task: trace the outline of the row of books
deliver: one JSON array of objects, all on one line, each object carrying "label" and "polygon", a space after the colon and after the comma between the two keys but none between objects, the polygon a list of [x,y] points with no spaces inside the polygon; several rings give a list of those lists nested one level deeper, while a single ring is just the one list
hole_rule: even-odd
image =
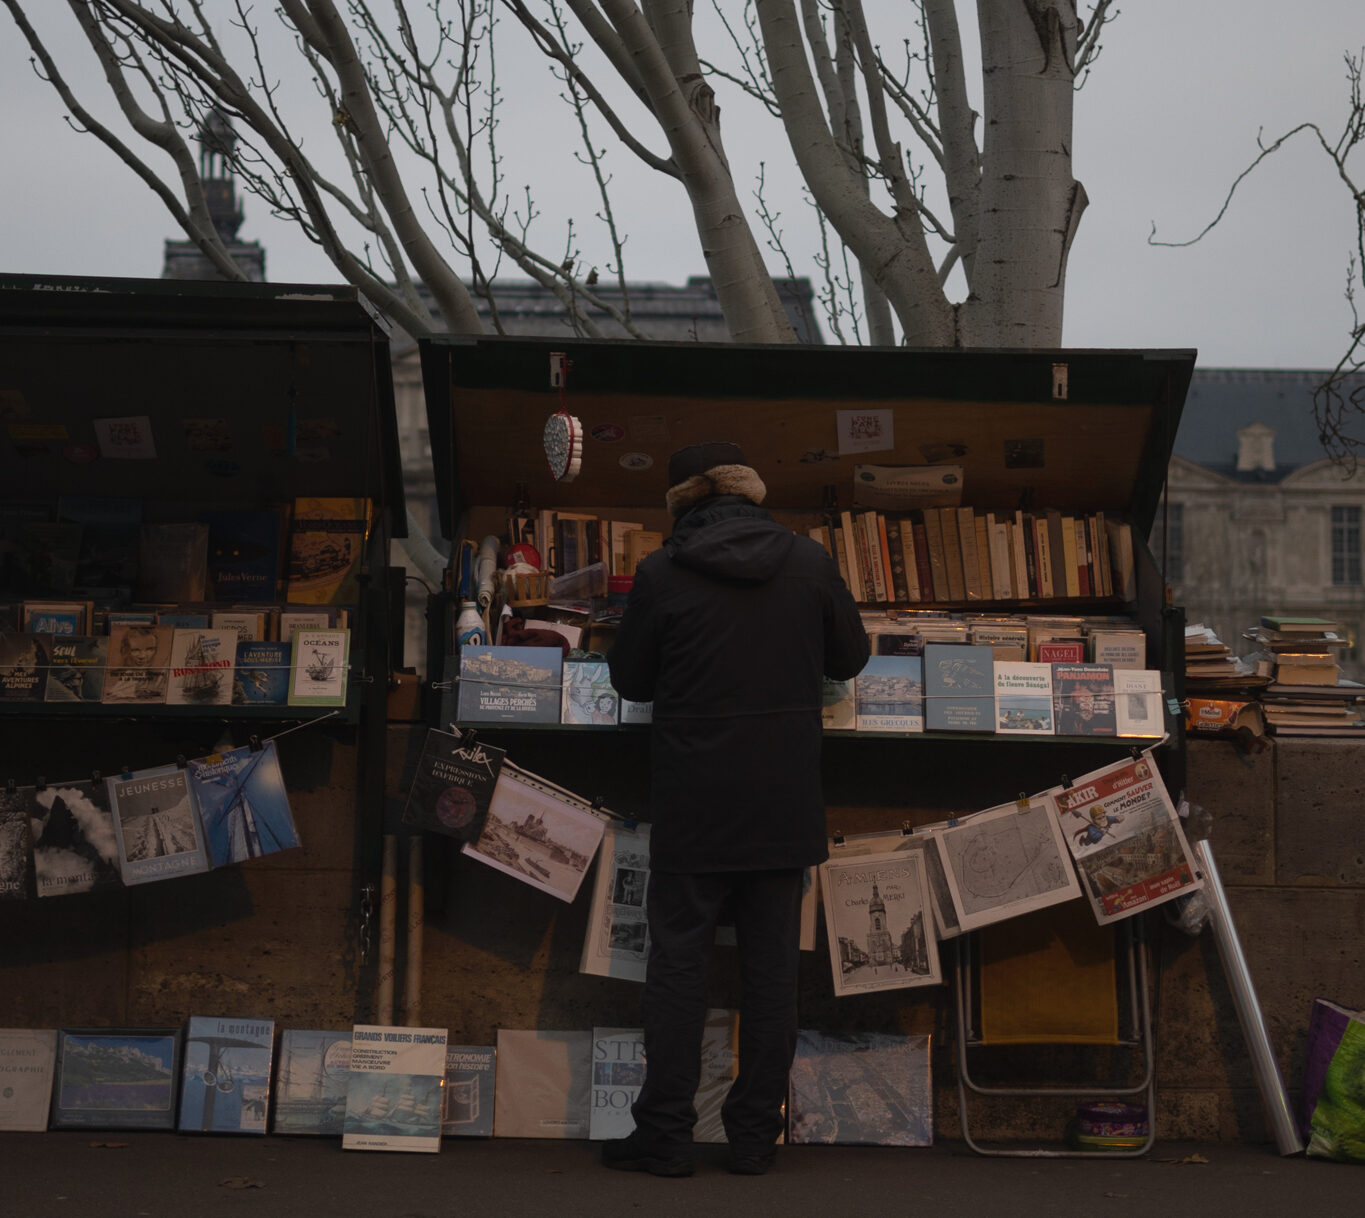
[{"label": "row of books", "polygon": [[[144,501],[137,498],[63,496],[54,506],[44,502],[0,502],[0,573],[0,594],[55,597],[69,595],[104,603],[190,601],[269,603],[282,599],[309,604],[356,603],[358,583],[374,509],[368,498],[301,497],[275,505],[238,509],[187,509],[183,519],[144,520]],[[159,514],[172,509],[158,504]]]},{"label": "row of books", "polygon": [[107,635],[114,626],[131,624],[235,630],[243,641],[290,641],[295,630],[348,627],[353,609],[339,605],[320,605],[195,602],[135,603],[119,608],[101,605],[92,600],[53,599],[42,598],[0,603],[0,631],[69,636]]},{"label": "row of books", "polygon": [[0,705],[25,703],[108,704],[135,706],[253,706],[341,707],[346,705],[350,656],[349,627],[293,628],[287,642],[246,638],[236,629],[119,621],[104,635],[0,632]]},{"label": "row of books", "polygon": [[990,614],[963,612],[904,610],[877,611],[864,609],[861,617],[875,655],[921,654],[925,642],[970,643],[992,646],[996,660],[1024,660],[1038,662],[1089,662],[1109,664],[1115,668],[1140,669],[1147,667],[1147,642],[1145,632],[1129,618],[1117,615]]},{"label": "row of books", "polygon": [[[962,642],[923,642],[915,654],[875,654],[852,681],[826,683],[823,717],[826,729],[883,732],[945,731],[1029,735],[1098,735],[1158,738],[1165,734],[1160,672],[1140,667],[1117,667],[1109,663],[998,660],[991,644]],[[607,664],[601,659],[565,659],[556,648],[475,646],[461,649],[457,717],[461,724],[516,722],[609,727],[624,723],[648,723],[653,705],[625,702],[613,689]]]},{"label": "row of books", "polygon": [[519,536],[514,529],[512,541],[524,541],[534,545],[541,557],[541,569],[562,576],[601,562],[610,576],[631,576],[642,558],[662,545],[662,532],[647,528],[641,523],[601,518],[592,514],[549,509],[543,509],[536,514],[533,523],[528,516]]},{"label": "row of books", "polygon": [[1055,510],[1002,512],[959,506],[896,511],[851,508],[833,515],[808,531],[834,558],[856,601],[863,603],[904,603],[1106,598],[1132,599],[1135,593],[1132,538],[1129,524],[1104,517],[1104,513],[1078,514]]},{"label": "row of books", "polygon": [[0,792],[0,901],[65,896],[197,874],[299,846],[299,842],[274,741],[265,741],[173,764],[101,777],[20,786],[7,784]]},{"label": "row of books", "polygon": [[[629,1108],[643,1081],[643,1035],[640,1029],[540,1030],[498,1029],[496,1046],[451,1044],[448,1030],[358,1023],[349,1029],[277,1029],[275,1019],[194,1015],[180,1027],[0,1029],[0,1130],[160,1130],[196,1133],[340,1136],[343,1148],[438,1152],[442,1137],[508,1137],[600,1140],[627,1135],[633,1125]],[[928,1036],[873,1033],[832,1034],[800,1030],[788,1096],[789,1143],[926,1146],[932,1142],[932,1095]],[[736,1012],[716,1009],[706,1015],[695,1140],[711,1144],[725,1140],[720,1110],[735,1074]]]}]

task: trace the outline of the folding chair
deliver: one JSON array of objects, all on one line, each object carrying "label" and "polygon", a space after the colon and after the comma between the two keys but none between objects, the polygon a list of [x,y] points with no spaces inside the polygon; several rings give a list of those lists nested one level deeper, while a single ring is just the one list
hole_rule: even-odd
[{"label": "folding chair", "polygon": [[[1154,1043],[1142,914],[1105,928],[1096,925],[1088,909],[1077,902],[1068,903],[989,926],[954,940],[956,955],[957,1052],[960,1123],[964,1139],[977,1154],[1022,1157],[1138,1157],[1147,1153],[1155,1138]],[[1146,1101],[1146,1134],[1134,1147],[1089,1149],[1066,1146],[985,1145],[970,1132],[971,1095],[990,1097],[1071,1097],[1119,1101],[1142,1095]],[[1084,1046],[1119,1046],[1115,1074],[1140,1075],[1140,1081],[1111,1081],[1084,1085],[1071,1082],[1006,1084],[973,1078],[973,1058],[980,1074],[985,1046],[1077,1046],[1075,1056],[1060,1048],[1051,1052],[1082,1059]]]}]

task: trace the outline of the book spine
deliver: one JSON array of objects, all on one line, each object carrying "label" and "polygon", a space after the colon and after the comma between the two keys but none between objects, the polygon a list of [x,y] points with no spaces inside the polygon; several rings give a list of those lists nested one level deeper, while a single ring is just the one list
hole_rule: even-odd
[{"label": "book spine", "polygon": [[948,507],[938,509],[944,557],[945,571],[948,583],[949,599],[958,603],[966,600],[965,578],[960,536],[955,509]]},{"label": "book spine", "polygon": [[1038,580],[1038,595],[1044,599],[1054,597],[1054,587],[1052,575],[1050,537],[1045,516],[1036,516],[1035,521],[1035,551]]},{"label": "book spine", "polygon": [[875,599],[878,603],[884,603],[889,599],[885,572],[883,566],[881,540],[878,519],[879,513],[872,511],[865,511],[861,517],[867,546],[867,559],[871,577],[871,585]]},{"label": "book spine", "polygon": [[836,523],[826,526],[830,537],[838,570],[841,578],[852,594],[853,585],[851,581],[847,549],[841,523]]},{"label": "book spine", "polygon": [[922,525],[926,534],[926,546],[930,562],[933,599],[937,602],[945,602],[951,599],[951,586],[948,579],[947,566],[940,513],[938,508],[924,508]]},{"label": "book spine", "polygon": [[857,543],[860,565],[860,571],[864,593],[864,600],[874,603],[879,599],[878,589],[873,564],[873,555],[870,546],[867,519],[867,513],[858,514],[854,513],[855,539]]},{"label": "book spine", "polygon": [[1016,510],[1015,514],[1013,538],[1017,578],[1016,585],[1016,595],[1026,599],[1036,595],[1036,582],[1033,570],[1031,529],[1027,526],[1024,513],[1020,510]]},{"label": "book spine", "polygon": [[920,590],[920,602],[931,602],[937,600],[926,520],[922,517],[912,520],[911,533],[915,548],[915,561]]},{"label": "book spine", "polygon": [[918,547],[916,542],[914,520],[908,516],[903,516],[900,521],[900,540],[903,551],[904,571],[907,589],[907,600],[913,603],[919,603],[925,598],[926,592],[920,576]]},{"label": "book spine", "polygon": [[1064,597],[1068,594],[1065,572],[1064,540],[1062,526],[1062,513],[1057,509],[1047,509],[1043,516],[1044,525],[1048,535],[1048,550],[1049,572],[1054,597]]},{"label": "book spine", "polygon": [[1108,533],[1103,511],[1098,511],[1095,516],[1095,545],[1100,582],[1101,594],[1105,597],[1112,597],[1114,593],[1108,543]]},{"label": "book spine", "polygon": [[1074,518],[1069,515],[1059,515],[1062,539],[1062,571],[1066,597],[1075,598],[1080,595],[1078,571],[1078,548]]},{"label": "book spine", "polygon": [[1092,576],[1092,555],[1090,535],[1090,523],[1088,517],[1078,517],[1076,521],[1078,557],[1078,577],[1081,597],[1088,597],[1094,595],[1094,582]]},{"label": "book spine", "polygon": [[996,600],[1009,600],[1013,594],[1010,569],[1010,555],[1008,537],[1008,524],[991,514],[988,525],[989,530],[992,584],[994,596]]},{"label": "book spine", "polygon": [[850,591],[855,601],[861,603],[866,600],[862,576],[862,566],[852,512],[844,509],[841,513],[841,530],[844,540],[844,548],[847,556],[848,580]]},{"label": "book spine", "polygon": [[996,594],[995,583],[993,575],[989,533],[987,516],[983,513],[974,513],[974,522],[980,579],[983,599],[994,599]]},{"label": "book spine", "polygon": [[895,516],[884,517],[882,519],[882,534],[891,581],[891,591],[894,600],[899,603],[908,603],[910,599],[908,588],[904,549],[901,539],[901,520]]},{"label": "book spine", "polygon": [[955,511],[958,540],[961,556],[963,580],[965,595],[968,600],[980,600],[984,597],[981,583],[974,512],[970,507],[959,507]]}]

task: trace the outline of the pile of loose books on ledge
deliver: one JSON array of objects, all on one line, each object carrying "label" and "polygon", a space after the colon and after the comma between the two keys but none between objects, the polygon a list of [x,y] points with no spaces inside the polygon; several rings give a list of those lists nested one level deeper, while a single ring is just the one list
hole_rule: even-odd
[{"label": "pile of loose books on ledge", "polygon": [[1265,685],[1269,677],[1259,674],[1255,666],[1237,657],[1229,646],[1220,640],[1214,631],[1203,623],[1192,623],[1185,628],[1185,677],[1191,691],[1216,695],[1229,689],[1244,690]]},{"label": "pile of loose books on ledge", "polygon": [[1243,636],[1257,647],[1247,658],[1265,684],[1259,695],[1269,728],[1277,735],[1317,736],[1322,735],[1365,735],[1365,686],[1343,679],[1338,658],[1350,643],[1333,620],[1320,618],[1267,615]]}]

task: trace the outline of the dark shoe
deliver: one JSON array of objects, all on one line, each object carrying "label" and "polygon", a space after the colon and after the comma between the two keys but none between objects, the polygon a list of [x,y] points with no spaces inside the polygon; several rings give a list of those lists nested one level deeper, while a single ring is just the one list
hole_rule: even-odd
[{"label": "dark shoe", "polygon": [[690,1151],[677,1147],[661,1147],[640,1137],[637,1131],[627,1137],[603,1142],[601,1160],[604,1166],[614,1170],[643,1172],[662,1177],[688,1177],[694,1173],[694,1161]]},{"label": "dark shoe", "polygon": [[765,1152],[730,1152],[727,1165],[729,1172],[736,1175],[757,1176],[765,1174],[775,1163],[776,1151],[770,1150]]}]

